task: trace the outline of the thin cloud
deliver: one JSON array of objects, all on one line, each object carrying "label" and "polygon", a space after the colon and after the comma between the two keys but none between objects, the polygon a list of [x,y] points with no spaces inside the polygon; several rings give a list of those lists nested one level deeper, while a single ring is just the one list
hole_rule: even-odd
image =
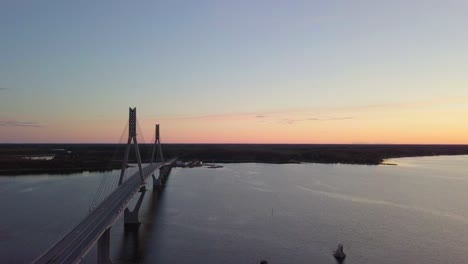
[{"label": "thin cloud", "polygon": [[453,105],[464,104],[468,103],[468,96],[459,96],[457,97],[450,97],[434,98],[425,100],[415,101],[400,102],[371,104],[363,105],[347,106],[335,107],[328,107],[318,108],[322,111],[335,111],[346,112],[367,111],[387,111],[404,110],[419,109],[435,107],[448,106]]},{"label": "thin cloud", "polygon": [[244,120],[251,119],[260,121],[269,118],[270,112],[234,112],[232,113],[226,113],[214,114],[187,116],[171,116],[173,117],[168,116],[158,117],[159,120],[211,120],[215,121],[232,120]]},{"label": "thin cloud", "polygon": [[40,123],[31,121],[23,121],[10,120],[6,121],[0,121],[0,126],[7,127],[44,127]]},{"label": "thin cloud", "polygon": [[300,119],[296,119],[284,118],[279,120],[280,123],[284,123],[289,125],[294,124],[298,122],[317,121],[334,121],[347,120],[354,119],[354,117],[334,117],[330,118],[312,118]]},{"label": "thin cloud", "polygon": [[213,114],[209,115],[189,116],[169,117],[163,117],[158,119],[163,120],[190,120],[209,119],[214,119],[214,120],[218,119],[222,120],[223,119],[231,118],[244,117],[254,115],[250,113],[228,113],[226,114]]},{"label": "thin cloud", "polygon": [[327,114],[328,117],[319,117],[309,116],[313,114],[303,111],[290,111],[285,110],[285,111],[254,112],[249,112],[227,113],[207,115],[193,116],[186,116],[159,118],[160,120],[164,119],[169,120],[202,120],[218,122],[219,121],[245,121],[249,120],[254,121],[261,123],[275,123],[286,124],[290,125],[301,122],[308,122],[343,121],[347,120],[354,119],[354,117],[345,115],[341,116],[339,113],[333,114]]},{"label": "thin cloud", "polygon": [[[354,119],[353,115],[370,112],[403,111],[414,109],[418,109],[436,107],[449,105],[468,104],[468,96],[453,97],[437,98],[417,101],[403,102],[385,102],[374,104],[331,106],[304,107],[266,111],[237,112],[225,113],[217,113],[201,115],[190,115],[164,116],[157,116],[151,117],[160,120],[208,120],[219,121],[219,120],[256,119],[259,123],[261,120],[270,121],[278,121],[282,119],[290,119],[293,121],[327,121]],[[328,118],[306,118],[312,115],[329,116],[339,116]],[[299,116],[301,119],[297,120]]]},{"label": "thin cloud", "polygon": [[0,91],[4,91],[8,89],[6,88],[0,87]]},{"label": "thin cloud", "polygon": [[337,117],[333,118],[321,119],[325,121],[328,121],[326,120],[331,121],[345,120],[354,119],[354,117],[350,117],[352,116],[348,117]]},{"label": "thin cloud", "polygon": [[217,121],[222,120],[246,120],[251,119],[256,120],[259,122],[277,122],[285,124],[293,124],[299,122],[324,121],[337,121],[355,119],[351,116],[341,116],[325,118],[311,117],[297,118],[305,115],[303,113],[299,112],[279,111],[277,112],[273,112],[243,113],[239,113],[219,114],[196,116],[186,117],[166,118],[173,120],[191,120],[200,119]]}]

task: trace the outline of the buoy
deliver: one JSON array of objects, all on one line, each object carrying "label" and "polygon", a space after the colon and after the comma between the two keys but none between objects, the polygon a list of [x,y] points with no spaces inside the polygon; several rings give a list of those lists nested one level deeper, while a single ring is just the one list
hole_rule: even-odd
[{"label": "buoy", "polygon": [[346,257],[346,255],[343,250],[343,246],[342,244],[338,244],[338,246],[337,250],[334,251],[333,256],[339,261],[343,261]]}]

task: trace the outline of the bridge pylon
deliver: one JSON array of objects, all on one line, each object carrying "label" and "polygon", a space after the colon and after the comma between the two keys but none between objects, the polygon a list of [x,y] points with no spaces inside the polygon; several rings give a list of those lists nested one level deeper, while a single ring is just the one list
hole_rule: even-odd
[{"label": "bridge pylon", "polygon": [[133,141],[135,152],[138,164],[139,173],[141,182],[141,184],[145,184],[145,182],[143,174],[141,158],[138,144],[137,139],[136,126],[137,122],[136,115],[136,107],[134,108],[129,108],[129,126],[128,139],[125,152],[124,159],[122,163],[122,167],[120,176],[118,184],[119,186],[121,185],[123,181],[123,177],[128,164],[128,159],[131,147]]},{"label": "bridge pylon", "polygon": [[[151,160],[151,164],[155,162],[155,155],[158,154],[162,164],[164,164],[164,158],[161,145],[160,136],[160,125],[156,123],[155,128],[155,139],[154,144],[152,149]],[[160,191],[165,183],[166,175],[166,173],[161,173],[161,168],[160,171],[159,176],[157,179],[153,172],[153,175],[152,173],[153,183],[153,189],[156,190]]]},{"label": "bridge pylon", "polygon": [[155,140],[152,151],[151,158],[151,165],[155,160],[154,161],[155,157],[156,148],[158,148],[159,156],[161,160],[161,163],[164,163],[164,159],[161,145],[160,136],[159,124],[156,124],[155,127]]},{"label": "bridge pylon", "polygon": [[[143,201],[145,193],[145,179],[152,173],[155,180],[154,171],[159,170],[159,178],[153,183],[160,187],[164,185],[177,158],[172,158],[165,162],[147,165],[143,171],[138,144],[136,130],[136,108],[129,108],[129,127],[128,140],[119,180],[119,187],[112,191],[108,196],[103,198],[102,202],[89,212],[87,216],[60,240],[33,262],[40,264],[61,263],[79,263],[97,242],[97,251],[98,263],[111,263],[110,252],[111,227],[122,213],[124,214],[124,224],[128,227],[137,227],[139,223],[138,217],[138,213]],[[132,143],[133,142],[139,170],[131,175],[131,179],[123,182],[123,178],[127,165]],[[137,194],[140,189],[140,196],[134,209],[131,212],[128,207],[133,197]],[[156,126],[156,145],[158,143],[159,153],[163,160],[160,143],[159,130],[159,126]]]}]

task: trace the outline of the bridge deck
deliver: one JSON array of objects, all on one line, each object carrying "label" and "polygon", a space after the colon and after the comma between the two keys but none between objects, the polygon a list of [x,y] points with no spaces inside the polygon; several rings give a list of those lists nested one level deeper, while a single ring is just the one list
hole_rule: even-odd
[{"label": "bridge deck", "polygon": [[[87,216],[71,231],[38,259],[36,263],[72,263],[78,261],[86,254],[102,235],[119,217],[135,194],[142,186],[140,181],[139,172],[137,171],[108,196],[104,201]],[[165,163],[154,163],[143,168],[143,173],[145,180],[156,170],[166,165],[172,164],[175,159]]]}]

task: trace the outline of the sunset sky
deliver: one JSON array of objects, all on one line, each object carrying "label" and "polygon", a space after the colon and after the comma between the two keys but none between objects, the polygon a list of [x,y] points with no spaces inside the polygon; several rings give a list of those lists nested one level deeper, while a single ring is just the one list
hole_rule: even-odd
[{"label": "sunset sky", "polygon": [[161,123],[162,142],[175,143],[432,143],[468,144],[468,0],[422,0],[222,1],[51,1],[1,0],[0,5],[0,143],[94,143],[117,143],[122,136],[128,116],[128,107],[136,107],[142,132],[140,141],[151,141],[155,123]]}]

